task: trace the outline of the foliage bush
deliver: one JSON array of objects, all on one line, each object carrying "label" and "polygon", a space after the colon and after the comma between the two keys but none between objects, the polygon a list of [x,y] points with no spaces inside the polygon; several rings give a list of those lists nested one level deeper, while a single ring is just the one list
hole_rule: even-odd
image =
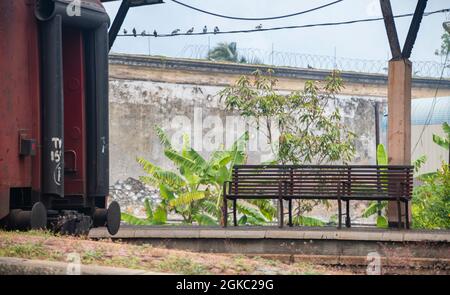
[{"label": "foliage bush", "polygon": [[[450,170],[449,163],[443,162],[441,167],[438,171],[422,175],[419,177],[424,183],[420,186],[415,187],[413,192],[412,207],[413,226],[417,228],[438,229],[450,229]],[[433,133],[433,142],[444,149],[449,150],[450,146],[450,127],[448,123],[444,122],[442,126],[445,136],[442,137]]]},{"label": "foliage bush", "polygon": [[413,227],[417,228],[438,229],[450,229],[450,169],[448,163],[442,163],[442,165],[435,175],[423,179],[424,183],[420,186],[414,188],[412,203],[412,217]]},{"label": "foliage bush", "polygon": [[[450,172],[449,165],[443,162],[441,168],[434,172],[418,175],[416,178],[424,183],[414,187],[411,210],[412,212],[412,225],[414,228],[435,229],[446,229],[450,228]],[[374,201],[370,203],[361,216],[365,218],[376,215],[380,210],[382,214],[377,216],[377,227],[387,227],[387,219],[384,212],[387,205],[387,201],[379,202]],[[433,133],[433,142],[439,146],[448,150],[450,146],[450,127],[448,123],[444,122],[442,128],[446,135],[444,138]],[[388,165],[388,157],[384,147],[381,143],[377,148],[377,163],[380,165]],[[421,156],[413,162],[415,173],[418,173],[419,169],[426,161],[426,156]]]}]

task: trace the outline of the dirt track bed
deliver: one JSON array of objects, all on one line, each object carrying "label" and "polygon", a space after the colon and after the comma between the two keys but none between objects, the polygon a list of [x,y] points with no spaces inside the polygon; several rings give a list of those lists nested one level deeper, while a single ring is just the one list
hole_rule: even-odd
[{"label": "dirt track bed", "polygon": [[258,257],[247,257],[240,255],[207,254],[176,250],[172,250],[143,245],[132,245],[107,239],[96,241],[88,240],[87,238],[60,236],[47,232],[10,232],[0,231],[0,256],[57,261],[67,261],[68,253],[79,253],[82,264],[122,267],[136,269],[144,269],[149,271],[188,274],[352,274],[352,270],[333,268],[305,262],[290,263],[277,260]]},{"label": "dirt track bed", "polygon": [[[275,255],[271,254],[255,256],[250,255],[200,253],[153,246],[146,244],[138,245],[119,240],[102,239],[98,240],[91,240],[85,237],[60,236],[49,232],[34,231],[30,232],[12,232],[0,231],[0,257],[12,257],[67,262],[69,253],[78,253],[82,264],[118,267],[166,273],[193,274],[327,274],[335,275],[346,274],[365,274],[367,267],[366,257],[340,257],[320,255]],[[432,261],[414,258],[397,257],[388,261],[382,260],[382,274],[450,274],[448,260],[433,259]]]}]

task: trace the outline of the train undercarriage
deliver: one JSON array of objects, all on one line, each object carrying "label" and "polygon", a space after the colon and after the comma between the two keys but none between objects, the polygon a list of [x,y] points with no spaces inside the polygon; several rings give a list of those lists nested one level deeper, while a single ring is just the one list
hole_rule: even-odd
[{"label": "train undercarriage", "polygon": [[109,52],[108,29],[110,20],[100,0],[1,0],[0,5],[0,72],[0,225],[8,229],[21,230],[47,228],[69,234],[86,234],[91,227],[106,226],[111,234],[117,233],[120,225],[120,207],[115,201],[108,204],[109,186],[109,126],[108,103],[108,56]]}]

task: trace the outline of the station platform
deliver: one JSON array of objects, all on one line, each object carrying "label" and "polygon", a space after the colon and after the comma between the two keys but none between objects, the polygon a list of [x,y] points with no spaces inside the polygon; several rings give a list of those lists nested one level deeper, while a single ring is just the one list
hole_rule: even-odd
[{"label": "station platform", "polygon": [[106,230],[98,228],[91,230],[89,237],[93,239],[115,239],[127,243],[148,244],[155,247],[186,250],[196,252],[230,254],[239,254],[295,262],[309,262],[332,266],[358,268],[365,270],[371,257],[378,256],[383,266],[393,274],[423,272],[450,274],[450,230],[409,230],[366,228],[348,228],[339,229],[332,227],[286,227],[282,229],[269,226],[258,227],[254,226],[250,227],[244,226],[223,228],[219,227],[187,226],[130,226],[124,225],[114,237],[110,236]]},{"label": "station platform", "polygon": [[368,228],[346,228],[338,229],[334,227],[285,227],[281,229],[273,226],[230,226],[226,228],[218,227],[196,226],[136,226],[122,225],[118,233],[114,236],[109,235],[105,229],[95,228],[90,231],[89,237],[94,238],[135,239],[247,239],[257,239],[262,240],[267,239],[284,240],[282,239],[297,240],[328,240],[351,241],[405,242],[437,242],[450,243],[450,230],[406,230],[390,229]]}]

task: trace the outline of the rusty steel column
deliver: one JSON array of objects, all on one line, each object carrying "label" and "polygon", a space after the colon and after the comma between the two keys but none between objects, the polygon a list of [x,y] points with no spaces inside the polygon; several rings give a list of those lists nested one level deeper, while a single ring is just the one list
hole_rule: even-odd
[{"label": "rusty steel column", "polygon": [[[392,165],[411,165],[411,91],[412,63],[407,59],[389,60],[388,83],[388,162]],[[398,227],[398,213],[397,202],[391,200],[388,204],[388,221],[390,227]],[[403,207],[402,216],[405,213]],[[402,223],[405,220],[403,216]]]}]

